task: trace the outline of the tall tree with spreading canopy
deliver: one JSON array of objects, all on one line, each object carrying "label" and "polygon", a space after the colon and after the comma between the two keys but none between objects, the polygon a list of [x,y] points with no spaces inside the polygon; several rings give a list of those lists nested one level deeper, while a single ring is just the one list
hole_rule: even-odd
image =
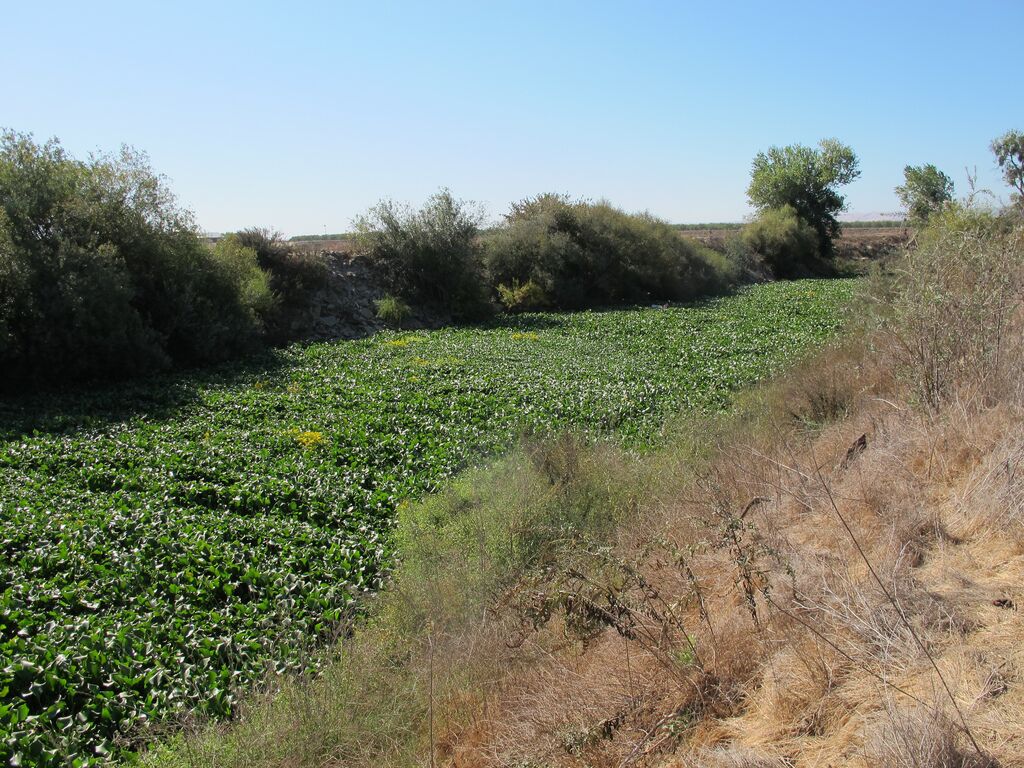
[{"label": "tall tree with spreading canopy", "polygon": [[758,153],[753,162],[751,180],[747,193],[751,204],[760,212],[780,209],[788,205],[794,210],[799,218],[811,226],[817,234],[823,256],[831,256],[833,248],[832,240],[840,233],[840,225],[835,215],[845,209],[845,198],[837,192],[837,187],[850,183],[860,175],[857,157],[851,148],[836,139],[823,139],[816,148],[795,144],[782,147],[772,147],[766,152]]},{"label": "tall tree with spreading canopy", "polygon": [[910,219],[916,222],[924,222],[947,202],[953,199],[954,182],[932,163],[920,166],[905,166],[904,170],[905,184],[894,188],[900,200],[907,211]]}]

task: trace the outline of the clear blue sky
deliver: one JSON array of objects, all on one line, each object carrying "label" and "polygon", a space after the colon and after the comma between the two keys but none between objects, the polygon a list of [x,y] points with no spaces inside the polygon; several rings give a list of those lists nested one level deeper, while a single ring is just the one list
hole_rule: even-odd
[{"label": "clear blue sky", "polygon": [[675,222],[738,220],[748,212],[745,195],[752,156],[769,146],[834,136],[851,145],[861,158],[862,178],[846,189],[851,213],[894,211],[904,164],[936,163],[965,191],[965,166],[977,167],[981,182],[1006,196],[987,145],[992,138],[1010,128],[1024,129],[1024,102],[1019,95],[1024,0],[842,2],[479,2],[136,2],[5,2],[0,66],[4,76],[0,126],[57,138],[76,156],[126,143],[149,152],[154,168],[167,175],[180,199],[209,231],[270,224],[290,234],[347,230],[352,218],[382,197],[418,203],[442,185],[500,215],[511,201],[546,190],[609,200],[629,210],[647,210]]}]

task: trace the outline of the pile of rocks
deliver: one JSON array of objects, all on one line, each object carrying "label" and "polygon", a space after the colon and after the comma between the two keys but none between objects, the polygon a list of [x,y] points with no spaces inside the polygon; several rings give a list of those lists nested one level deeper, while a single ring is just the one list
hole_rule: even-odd
[{"label": "pile of rocks", "polygon": [[[323,252],[327,268],[327,275],[323,286],[311,294],[307,305],[292,315],[289,326],[291,340],[306,341],[318,341],[362,338],[383,329],[385,325],[376,315],[375,302],[387,293],[379,271],[364,257],[345,252]],[[445,318],[418,308],[402,326],[410,329],[439,327],[447,322]]]},{"label": "pile of rocks", "polygon": [[376,270],[365,258],[355,257],[347,253],[325,252],[323,256],[327,264],[327,276],[323,287],[311,295],[309,303],[305,310],[292,319],[292,330],[295,338],[306,340],[320,340],[361,338],[379,330],[384,326],[376,316],[374,302],[383,296],[385,292]]}]

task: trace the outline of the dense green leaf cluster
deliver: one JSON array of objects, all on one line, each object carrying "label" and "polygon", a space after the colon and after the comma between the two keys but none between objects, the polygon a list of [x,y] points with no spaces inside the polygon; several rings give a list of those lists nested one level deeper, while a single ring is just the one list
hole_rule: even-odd
[{"label": "dense green leaf cluster", "polygon": [[677,301],[712,295],[737,282],[739,270],[722,255],[680,235],[671,225],[648,214],[629,214],[605,202],[574,201],[564,195],[541,194],[514,204],[504,223],[487,238],[484,256],[489,283],[500,294],[507,295],[516,285],[534,285],[539,295],[532,304],[567,309],[614,306],[652,301]]},{"label": "dense green leaf cluster", "polygon": [[483,327],[420,333],[384,333],[366,340],[287,348],[249,365],[234,364],[210,374],[149,379],[124,388],[0,405],[0,764],[83,765],[126,753],[154,724],[196,711],[219,717],[230,713],[238,692],[275,670],[306,669],[316,665],[316,646],[328,640],[364,594],[380,588],[391,555],[390,532],[398,504],[437,487],[467,464],[504,449],[524,431],[547,432],[573,426],[598,434],[616,434],[637,447],[656,439],[667,418],[683,409],[722,409],[735,389],[762,377],[835,332],[852,286],[835,280],[760,285],[728,298],[692,307],[517,316]]},{"label": "dense green leaf cluster", "polygon": [[55,139],[40,145],[27,136],[0,131],[0,369],[0,389],[17,389],[36,384],[51,385],[73,380],[123,377],[168,367],[218,361],[252,348],[259,340],[263,316],[275,301],[250,249],[226,246],[211,250],[203,243],[190,214],[179,207],[163,179],[152,171],[145,156],[126,148],[117,156],[100,155],[81,162],[70,157]]},{"label": "dense green leaf cluster", "polygon": [[896,193],[912,222],[919,224],[926,222],[931,215],[936,212],[953,199],[954,185],[952,179],[933,164],[926,164],[921,166],[905,166],[904,171],[905,183],[895,188]]},{"label": "dense green leaf cluster", "polygon": [[774,146],[756,155],[752,164],[751,179],[747,192],[750,203],[761,213],[790,206],[799,218],[816,231],[821,256],[831,257],[833,253],[833,241],[840,233],[840,225],[836,217],[846,206],[845,199],[838,191],[838,187],[848,184],[859,177],[858,159],[852,149],[835,139],[822,139],[816,148],[796,144],[780,147]]}]

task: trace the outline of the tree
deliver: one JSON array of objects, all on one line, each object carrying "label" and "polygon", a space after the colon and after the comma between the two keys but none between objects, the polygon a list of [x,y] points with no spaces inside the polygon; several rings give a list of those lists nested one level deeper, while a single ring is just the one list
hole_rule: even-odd
[{"label": "tree", "polygon": [[1024,132],[1011,130],[992,142],[991,147],[1006,182],[1015,189],[1018,202],[1024,205]]},{"label": "tree", "polygon": [[427,306],[467,320],[485,316],[492,310],[485,278],[479,232],[485,217],[483,209],[473,203],[456,199],[448,189],[442,189],[429,198],[419,211],[386,199],[355,220],[359,248],[380,270],[389,290],[413,306]]},{"label": "tree", "polygon": [[39,144],[30,136],[0,130],[0,372],[0,389],[85,379],[116,378],[179,364],[207,363],[249,349],[259,341],[262,313],[272,299],[252,253],[241,249],[210,250],[201,240],[190,213],[178,205],[163,178],[150,169],[146,156],[125,147],[119,155],[97,155],[84,162],[70,157],[55,139]]},{"label": "tree", "polygon": [[904,170],[905,184],[894,189],[911,219],[918,222],[924,222],[947,202],[952,201],[954,185],[951,178],[931,164],[920,166],[906,166]]},{"label": "tree", "polygon": [[820,141],[817,149],[797,144],[781,147],[772,147],[766,152],[759,153],[753,160],[751,181],[747,193],[751,204],[761,212],[791,206],[799,217],[815,230],[824,256],[831,256],[833,239],[841,229],[835,216],[845,208],[845,199],[835,190],[838,186],[848,184],[859,176],[858,160],[852,149],[834,138]]}]

